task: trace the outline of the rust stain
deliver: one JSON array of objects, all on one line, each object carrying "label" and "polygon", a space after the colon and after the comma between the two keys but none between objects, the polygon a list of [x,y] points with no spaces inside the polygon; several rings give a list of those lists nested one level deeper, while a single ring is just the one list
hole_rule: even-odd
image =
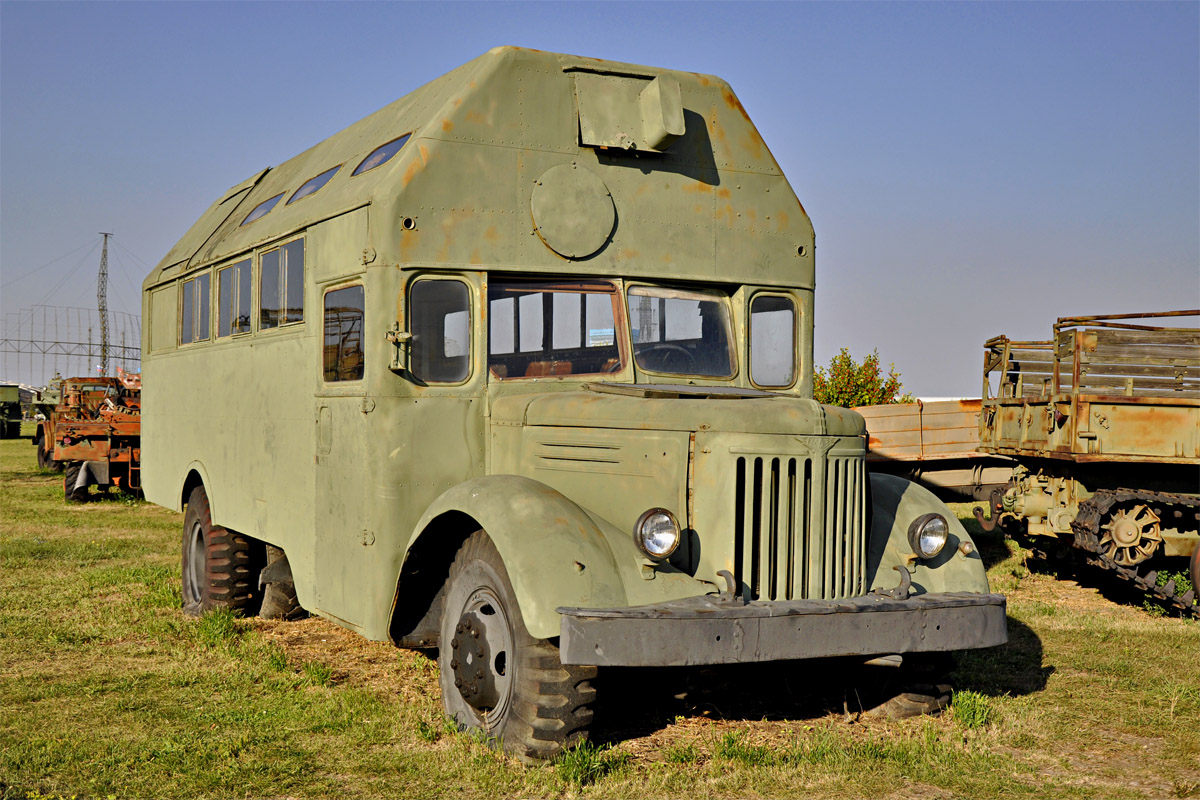
[{"label": "rust stain", "polygon": [[448,119],[444,119],[441,126],[444,132],[449,132],[453,130],[454,126],[452,121]]},{"label": "rust stain", "polygon": [[416,260],[413,256],[418,250],[421,237],[421,231],[419,230],[408,231],[404,236],[400,237],[400,254],[402,262],[410,262]]},{"label": "rust stain", "polygon": [[429,154],[428,147],[424,143],[420,143],[418,146],[419,153],[423,162],[428,163],[429,159]]},{"label": "rust stain", "polygon": [[789,215],[784,211],[776,211],[776,226],[778,232],[783,232],[788,228],[789,220]]},{"label": "rust stain", "polygon": [[424,164],[415,160],[414,160],[407,167],[403,176],[403,185],[407,187],[419,172],[423,171]]},{"label": "rust stain", "polygon": [[722,93],[723,98],[729,107],[739,112],[747,122],[751,122],[749,116],[740,102],[730,90],[726,89]]},{"label": "rust stain", "polygon": [[742,138],[741,143],[742,147],[756,160],[762,158],[763,150],[763,142],[759,136],[752,130],[748,135]]},{"label": "rust stain", "polygon": [[697,78],[701,86],[707,87],[711,85],[711,81],[707,77],[703,75],[697,74]]},{"label": "rust stain", "polygon": [[486,240],[490,242],[498,242],[500,238],[498,231],[495,225],[491,225],[485,230],[483,235]]},{"label": "rust stain", "polygon": [[472,251],[470,259],[470,263],[474,264],[478,264],[482,263],[481,253],[479,249],[477,248]]},{"label": "rust stain", "polygon": [[653,191],[653,187],[648,183],[642,183],[639,187],[634,193],[634,197],[640,197]]},{"label": "rust stain", "polygon": [[666,264],[670,264],[673,263],[673,256],[669,253],[664,253],[660,258],[661,261]]},{"label": "rust stain", "polygon": [[723,188],[717,191],[718,198],[726,199],[731,199],[731,191],[727,188]]},{"label": "rust stain", "polygon": [[625,248],[620,250],[619,255],[620,258],[628,260],[634,260],[640,255],[639,251],[631,248]]},{"label": "rust stain", "polygon": [[466,113],[465,117],[467,121],[476,124],[482,125],[486,124],[486,119],[482,113],[478,111],[472,110]]},{"label": "rust stain", "polygon": [[711,186],[702,182],[697,181],[684,186],[683,191],[686,193],[711,194],[713,190]]}]

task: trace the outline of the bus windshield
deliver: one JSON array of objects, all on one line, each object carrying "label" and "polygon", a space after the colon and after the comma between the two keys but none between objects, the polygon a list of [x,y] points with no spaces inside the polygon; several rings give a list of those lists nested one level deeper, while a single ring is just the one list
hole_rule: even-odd
[{"label": "bus windshield", "polygon": [[733,376],[735,369],[727,297],[716,292],[644,286],[634,286],[627,291],[633,350],[637,364],[642,370],[683,376],[726,378]]}]

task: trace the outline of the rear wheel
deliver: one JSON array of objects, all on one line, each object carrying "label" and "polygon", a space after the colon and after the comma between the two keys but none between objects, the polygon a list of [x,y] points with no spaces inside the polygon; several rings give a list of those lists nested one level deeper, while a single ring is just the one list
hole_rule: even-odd
[{"label": "rear wheel", "polygon": [[70,503],[82,503],[87,501],[89,494],[86,483],[80,487],[76,488],[82,469],[82,462],[76,461],[66,462],[64,474],[64,492],[65,500]]},{"label": "rear wheel", "polygon": [[481,731],[489,740],[526,762],[551,758],[561,751],[586,739],[593,712],[595,667],[562,665],[556,645],[532,637],[527,630],[500,555],[482,529],[468,537],[459,550],[449,574],[441,626],[438,660],[444,709],[461,728]]},{"label": "rear wheel", "polygon": [[192,490],[186,509],[182,542],[182,599],[184,612],[194,616],[213,609],[229,609],[247,616],[255,615],[262,600],[256,582],[263,565],[264,551],[260,542],[242,534],[212,524],[210,507],[205,490],[201,485]]}]

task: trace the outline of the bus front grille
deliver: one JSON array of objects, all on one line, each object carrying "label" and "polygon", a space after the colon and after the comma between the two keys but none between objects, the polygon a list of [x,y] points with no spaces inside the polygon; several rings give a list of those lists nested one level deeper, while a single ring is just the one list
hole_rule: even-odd
[{"label": "bus front grille", "polygon": [[833,599],[859,596],[865,592],[866,549],[865,510],[865,461],[860,457],[819,457],[747,455],[736,458],[735,521],[735,579],[751,600]]}]

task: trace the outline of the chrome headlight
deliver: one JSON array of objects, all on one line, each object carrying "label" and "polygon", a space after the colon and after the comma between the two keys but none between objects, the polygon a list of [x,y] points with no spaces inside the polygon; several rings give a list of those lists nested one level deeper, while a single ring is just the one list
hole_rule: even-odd
[{"label": "chrome headlight", "polygon": [[929,513],[919,517],[910,524],[908,531],[908,538],[913,551],[920,557],[928,559],[937,556],[946,544],[949,533],[949,526],[946,520],[942,515],[935,513]]},{"label": "chrome headlight", "polygon": [[680,539],[680,528],[672,512],[662,508],[651,508],[640,516],[634,527],[634,539],[639,549],[652,559],[661,560],[670,556],[678,546]]}]

